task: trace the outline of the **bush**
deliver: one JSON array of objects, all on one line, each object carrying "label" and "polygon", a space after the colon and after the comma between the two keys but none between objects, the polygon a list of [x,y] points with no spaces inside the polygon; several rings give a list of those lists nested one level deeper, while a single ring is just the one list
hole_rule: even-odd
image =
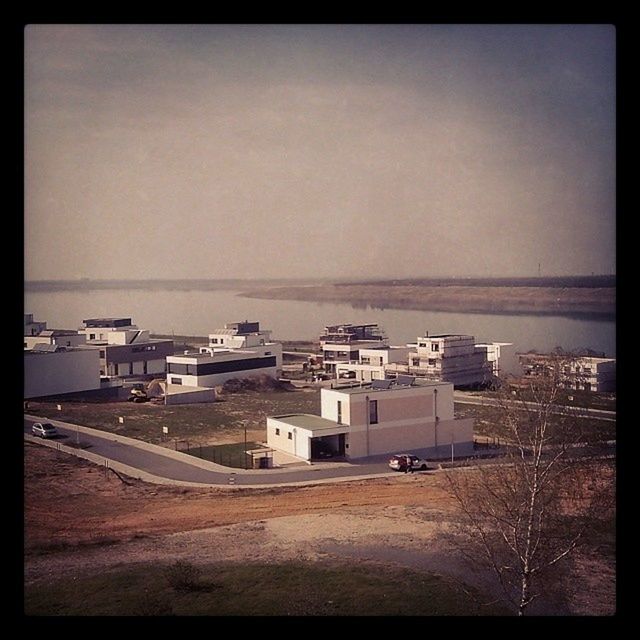
[{"label": "bush", "polygon": [[286,387],[282,382],[272,377],[265,374],[261,374],[256,376],[251,376],[244,378],[236,378],[226,381],[222,386],[223,393],[232,393],[244,391],[267,391],[282,390]]},{"label": "bush", "polygon": [[186,561],[179,560],[165,570],[165,575],[170,586],[177,591],[197,591],[200,587],[199,581],[200,575],[200,569]]}]

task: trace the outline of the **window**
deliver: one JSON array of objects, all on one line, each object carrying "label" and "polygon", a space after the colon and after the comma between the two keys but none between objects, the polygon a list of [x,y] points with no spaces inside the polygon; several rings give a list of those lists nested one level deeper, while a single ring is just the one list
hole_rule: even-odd
[{"label": "window", "polygon": [[425,343],[419,343],[418,347],[419,346],[421,348],[426,348],[427,344]]},{"label": "window", "polygon": [[171,383],[171,384],[182,385],[182,380],[183,379],[179,378],[172,377],[171,379],[170,377]]},{"label": "window", "polygon": [[66,344],[66,346],[71,346],[71,341],[67,341]]},{"label": "window", "polygon": [[220,344],[224,344],[224,338],[220,338]]},{"label": "window", "polygon": [[268,351],[263,355],[267,356],[272,355],[272,352]]},{"label": "window", "polygon": [[101,358],[105,358],[105,350],[99,350],[99,357]]},{"label": "window", "polygon": [[92,333],[89,334],[89,339],[92,340],[94,340],[96,336],[96,334]]},{"label": "window", "polygon": [[439,344],[437,343],[432,343],[431,346],[431,351],[434,352],[439,352]]},{"label": "window", "polygon": [[342,401],[337,401],[337,421],[340,425],[342,422]]},{"label": "window", "polygon": [[431,366],[435,366],[436,364],[436,360],[434,359],[428,359],[428,365]]},{"label": "window", "polygon": [[369,424],[378,424],[378,415],[377,400],[373,400],[369,402]]},{"label": "window", "polygon": [[212,338],[211,341],[212,344],[218,344],[218,339],[216,338]]},{"label": "window", "polygon": [[280,435],[280,430],[281,429],[277,428],[275,430],[275,435],[278,436]]},{"label": "window", "polygon": [[288,439],[291,440],[292,440],[292,432],[288,432]]},{"label": "window", "polygon": [[420,364],[420,359],[418,358],[413,358],[412,361],[412,366],[418,367]]},{"label": "window", "polygon": [[370,364],[370,356],[362,356],[361,359],[361,363],[364,364]]}]

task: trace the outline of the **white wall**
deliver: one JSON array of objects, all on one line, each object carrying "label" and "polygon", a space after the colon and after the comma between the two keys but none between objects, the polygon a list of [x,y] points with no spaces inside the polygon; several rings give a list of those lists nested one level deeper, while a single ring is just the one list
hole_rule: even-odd
[{"label": "white wall", "polygon": [[82,349],[82,350],[51,353],[39,353],[25,352],[24,359],[24,397],[29,398],[83,391],[100,388],[100,367],[98,350]]}]

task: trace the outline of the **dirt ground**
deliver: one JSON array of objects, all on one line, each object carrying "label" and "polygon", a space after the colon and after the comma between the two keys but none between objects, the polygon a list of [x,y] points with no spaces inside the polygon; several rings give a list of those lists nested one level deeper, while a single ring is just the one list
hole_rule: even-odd
[{"label": "dirt ground", "polygon": [[[485,590],[488,602],[499,595],[486,574],[475,572],[457,553],[452,535],[457,516],[454,503],[446,490],[442,474],[426,474],[296,488],[231,490],[225,489],[200,489],[157,486],[132,479],[129,485],[95,465],[35,444],[25,443],[25,584],[60,579],[131,563],[164,562],[183,559],[196,563],[224,561],[281,563],[291,560],[336,563],[381,563],[434,572]],[[546,614],[609,615],[615,612],[615,567],[611,559],[594,554],[577,556],[567,580],[567,599],[538,603],[536,612]]]}]

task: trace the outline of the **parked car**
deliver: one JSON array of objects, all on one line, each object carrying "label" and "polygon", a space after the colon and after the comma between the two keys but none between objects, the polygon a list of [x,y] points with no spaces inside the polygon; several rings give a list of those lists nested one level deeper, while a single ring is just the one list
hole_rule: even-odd
[{"label": "parked car", "polygon": [[413,470],[419,469],[420,470],[428,470],[428,465],[427,461],[411,454],[396,454],[391,457],[389,461],[389,467],[398,471],[406,471],[409,466]]},{"label": "parked car", "polygon": [[50,423],[34,423],[32,427],[32,435],[44,438],[51,438],[57,436],[58,434],[56,427]]}]

